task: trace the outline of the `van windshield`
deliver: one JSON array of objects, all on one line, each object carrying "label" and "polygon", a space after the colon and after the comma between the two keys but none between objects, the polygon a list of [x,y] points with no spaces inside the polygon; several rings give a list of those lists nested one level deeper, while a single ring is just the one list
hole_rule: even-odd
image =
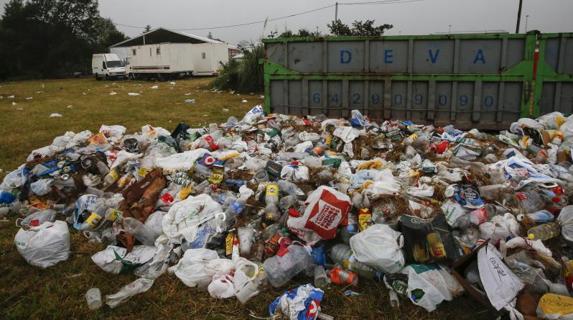
[{"label": "van windshield", "polygon": [[117,60],[113,61],[106,61],[106,65],[108,68],[123,67],[123,63],[121,61]]}]

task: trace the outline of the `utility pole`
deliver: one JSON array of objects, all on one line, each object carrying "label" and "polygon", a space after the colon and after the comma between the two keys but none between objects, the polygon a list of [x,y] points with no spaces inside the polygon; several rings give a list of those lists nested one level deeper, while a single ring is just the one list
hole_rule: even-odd
[{"label": "utility pole", "polygon": [[338,7],[339,3],[337,1],[335,4],[335,21],[339,20],[338,19]]},{"label": "utility pole", "polygon": [[518,14],[517,16],[516,33],[517,35],[519,32],[520,28],[521,18],[522,10],[523,0],[519,0]]}]

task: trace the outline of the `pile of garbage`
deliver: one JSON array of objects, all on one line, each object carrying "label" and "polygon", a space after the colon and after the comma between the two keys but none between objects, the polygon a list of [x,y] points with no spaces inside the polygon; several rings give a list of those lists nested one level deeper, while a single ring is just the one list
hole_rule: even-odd
[{"label": "pile of garbage", "polygon": [[572,317],[573,268],[573,206],[568,206],[573,190],[573,118],[555,112],[536,119],[520,119],[507,130],[495,134],[471,130],[466,132],[447,126],[417,125],[408,121],[372,122],[355,109],[350,120],[312,116],[300,117],[275,114],[265,115],[261,106],[256,106],[240,120],[230,116],[227,122],[194,129],[181,122],[173,131],[147,125],[136,134],[127,134],[125,126],[101,126],[99,132],[69,132],[55,139],[51,145],[32,151],[23,165],[7,175],[0,186],[0,215],[17,216],[20,229],[14,239],[18,251],[29,264],[45,269],[70,258],[70,230],[81,233],[87,241],[105,243],[105,250],[93,254],[92,261],[106,272],[113,274],[132,272],[140,278],[115,293],[103,297],[96,287],[86,293],[89,308],[96,309],[104,303],[112,309],[136,294],[149,290],[157,278],[166,273],[176,276],[187,286],[204,288],[211,296],[222,299],[236,298],[243,304],[269,286],[286,287],[296,276],[313,282],[287,291],[270,304],[268,313],[295,319],[317,319],[326,286],[355,286],[358,282],[383,281],[395,306],[406,299],[430,312],[465,292],[493,310],[508,312],[513,319],[536,315],[542,318]]}]

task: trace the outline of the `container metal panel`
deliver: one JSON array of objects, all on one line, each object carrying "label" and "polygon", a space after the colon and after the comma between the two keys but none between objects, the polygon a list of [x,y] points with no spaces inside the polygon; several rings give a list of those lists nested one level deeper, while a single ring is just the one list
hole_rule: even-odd
[{"label": "container metal panel", "polygon": [[459,72],[465,74],[494,74],[499,72],[501,59],[501,51],[502,45],[501,40],[461,40],[460,57],[460,67]]},{"label": "container metal panel", "polygon": [[571,38],[564,38],[566,39],[563,59],[564,66],[563,67],[563,73],[566,74],[573,75],[573,37],[569,37]]},{"label": "container metal panel", "polygon": [[509,123],[514,121],[519,118],[521,101],[522,99],[522,91],[523,84],[519,82],[504,82],[503,108],[502,118],[501,120],[505,123]]},{"label": "container metal panel", "polygon": [[407,99],[407,82],[403,81],[393,81],[391,85],[391,104],[390,106],[392,119],[398,119],[403,120],[407,119],[406,111]]},{"label": "container metal panel", "polygon": [[551,39],[547,39],[546,41],[545,56],[545,62],[549,65],[550,65],[552,69],[557,70],[558,68],[559,57],[560,49],[559,39],[558,38],[555,38]]},{"label": "container metal panel", "polygon": [[364,88],[364,81],[350,81],[349,84],[348,104],[351,110],[355,109],[364,110],[365,106]]},{"label": "container metal panel", "polygon": [[329,42],[327,46],[328,54],[328,72],[365,72],[366,70],[364,64],[364,42]]},{"label": "container metal panel", "polygon": [[303,108],[302,81],[292,80],[288,82],[288,106],[289,114],[302,115],[308,115],[308,108]]},{"label": "container metal panel", "polygon": [[408,57],[408,41],[370,41],[370,66],[369,71],[371,72],[384,74],[395,73],[407,73]]},{"label": "container metal panel", "polygon": [[560,111],[567,114],[572,114],[573,112],[573,83],[562,83],[561,87],[560,102],[561,109]]},{"label": "container metal panel", "polygon": [[384,81],[369,81],[369,91],[368,89],[369,95],[368,106],[365,108],[368,114],[375,119],[383,119],[384,86]]},{"label": "container metal panel", "polygon": [[271,103],[276,113],[287,113],[288,111],[286,107],[287,105],[285,100],[286,94],[285,94],[283,85],[284,81],[282,80],[274,80],[276,81],[271,81],[270,86],[270,95]]},{"label": "container metal panel", "polygon": [[505,66],[500,66],[505,68],[505,69],[513,67],[523,61],[524,57],[525,41],[521,39],[513,39],[508,41],[508,46],[506,56],[507,60]]},{"label": "container metal panel", "polygon": [[436,97],[435,101],[436,117],[437,121],[444,122],[448,122],[450,118],[450,110],[452,102],[452,82],[443,81],[436,83],[436,91],[435,95]]},{"label": "container metal panel", "polygon": [[457,89],[457,95],[455,101],[455,108],[456,118],[455,118],[457,122],[463,122],[468,123],[472,122],[471,119],[471,114],[473,109],[474,99],[474,82],[459,82]]},{"label": "container metal panel", "polygon": [[269,61],[282,65],[284,65],[285,60],[285,49],[286,45],[277,43],[273,44],[270,44],[266,46],[266,54]]},{"label": "container metal panel", "polygon": [[411,120],[422,123],[428,120],[426,116],[428,112],[428,82],[417,81],[412,83],[412,95],[410,98],[412,110],[411,115]]},{"label": "container metal panel", "polygon": [[539,102],[540,111],[542,114],[551,112],[555,110],[555,92],[556,84],[551,82],[547,82],[543,84],[543,85],[541,98]]},{"label": "container metal panel", "polygon": [[490,123],[494,123],[496,120],[496,112],[498,109],[498,100],[499,94],[498,90],[500,84],[496,82],[488,82],[482,84],[482,90],[480,112],[480,121],[482,121]]},{"label": "container metal panel", "polygon": [[437,40],[433,41],[429,40],[420,40],[414,42],[413,71],[414,74],[444,74],[453,73],[454,47],[455,44],[453,40]]},{"label": "container metal panel", "polygon": [[308,91],[308,95],[309,106],[311,110],[310,113],[312,114],[316,114],[315,110],[321,111],[323,106],[322,101],[324,96],[322,91],[323,83],[322,81],[311,80],[313,81],[308,81],[308,85],[309,87]]},{"label": "container metal panel", "polygon": [[304,73],[321,72],[323,67],[322,61],[324,55],[322,42],[294,42],[288,44],[288,68],[298,72]]},{"label": "container metal panel", "polygon": [[336,118],[341,117],[346,117],[347,112],[348,112],[347,108],[344,108],[344,104],[343,100],[344,98],[343,85],[343,81],[328,81],[327,85],[328,89],[328,104],[327,106],[329,114]]}]

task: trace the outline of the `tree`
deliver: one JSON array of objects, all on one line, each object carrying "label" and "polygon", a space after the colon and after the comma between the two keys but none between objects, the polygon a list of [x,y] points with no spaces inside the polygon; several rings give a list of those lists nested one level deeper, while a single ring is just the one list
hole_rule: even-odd
[{"label": "tree", "polygon": [[97,8],[97,0],[11,0],[4,6],[4,12],[0,18],[0,78],[17,78],[48,77],[68,75],[78,71],[91,72],[91,53],[106,51],[109,45],[125,39],[124,35],[118,31],[110,20],[101,18]]},{"label": "tree", "polygon": [[207,36],[208,39],[214,39],[212,34],[210,31]]},{"label": "tree", "polygon": [[109,19],[100,17],[96,20],[94,37],[92,39],[94,45],[94,49],[101,52],[106,51],[108,47],[114,44],[118,43],[127,39],[127,38],[122,32],[118,31],[114,23]]},{"label": "tree", "polygon": [[339,19],[333,21],[329,24],[326,26],[328,27],[331,34],[338,36],[348,36],[352,35],[352,32],[349,26],[345,24]]},{"label": "tree", "polygon": [[393,25],[388,24],[384,24],[379,26],[374,26],[375,20],[355,21],[352,24],[352,28],[345,24],[340,20],[333,20],[328,26],[331,34],[338,36],[379,36],[383,35],[386,30],[393,28]]},{"label": "tree", "polygon": [[150,32],[151,28],[151,25],[146,25],[145,30],[144,28],[144,33]]}]

